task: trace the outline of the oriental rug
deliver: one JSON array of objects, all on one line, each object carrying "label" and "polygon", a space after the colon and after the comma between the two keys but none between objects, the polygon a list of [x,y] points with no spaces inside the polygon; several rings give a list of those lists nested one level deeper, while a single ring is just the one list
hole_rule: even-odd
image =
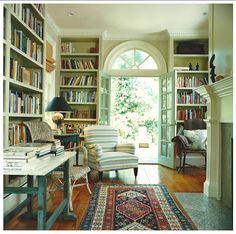
[{"label": "oriental rug", "polygon": [[191,230],[196,229],[194,225],[183,209],[178,206],[169,193],[166,187],[160,184],[156,185],[130,185],[96,184],[92,193],[87,211],[80,226],[80,230]]}]

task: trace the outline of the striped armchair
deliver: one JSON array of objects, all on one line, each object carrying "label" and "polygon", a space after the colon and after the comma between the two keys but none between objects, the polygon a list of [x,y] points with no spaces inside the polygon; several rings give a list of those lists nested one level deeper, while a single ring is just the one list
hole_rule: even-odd
[{"label": "striped armchair", "polygon": [[135,154],[135,148],[134,144],[127,143],[123,144],[118,144],[118,131],[114,128],[110,126],[100,125],[95,125],[84,128],[84,132],[85,146],[88,151],[88,157],[89,167],[99,172],[99,179],[101,180],[103,175],[103,171],[118,170],[124,169],[133,168],[135,177],[137,176],[138,170],[138,158]]}]

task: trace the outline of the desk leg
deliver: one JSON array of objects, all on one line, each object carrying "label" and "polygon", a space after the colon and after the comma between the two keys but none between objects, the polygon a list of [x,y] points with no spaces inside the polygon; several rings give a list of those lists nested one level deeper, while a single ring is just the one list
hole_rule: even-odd
[{"label": "desk leg", "polygon": [[[28,194],[27,197],[29,200],[29,204],[27,206],[27,211],[29,216],[33,217],[33,213],[34,213],[33,209],[34,203],[33,198],[34,200],[34,194]],[[28,188],[32,188],[33,186],[33,176],[29,176],[28,174],[27,179],[27,186]]]},{"label": "desk leg", "polygon": [[63,219],[68,220],[77,220],[77,216],[73,213],[70,213],[69,210],[69,205],[71,201],[72,197],[71,190],[70,185],[71,187],[69,176],[69,160],[67,160],[64,164],[64,200],[67,200],[66,205],[63,212]]},{"label": "desk leg", "polygon": [[46,180],[45,176],[38,176],[38,208],[37,225],[37,229],[40,230],[45,230],[46,228]]}]

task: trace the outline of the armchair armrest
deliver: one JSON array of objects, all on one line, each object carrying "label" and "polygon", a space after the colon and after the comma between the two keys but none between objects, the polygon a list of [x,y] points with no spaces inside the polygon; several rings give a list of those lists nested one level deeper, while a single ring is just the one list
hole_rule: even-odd
[{"label": "armchair armrest", "polygon": [[91,145],[86,145],[86,146],[88,153],[88,157],[93,156],[91,157],[97,158],[101,157],[103,155],[103,151],[101,145],[97,144],[89,144]]},{"label": "armchair armrest", "polygon": [[128,153],[135,155],[135,145],[131,143],[119,143],[121,144],[116,144],[115,151],[119,152],[123,152]]}]

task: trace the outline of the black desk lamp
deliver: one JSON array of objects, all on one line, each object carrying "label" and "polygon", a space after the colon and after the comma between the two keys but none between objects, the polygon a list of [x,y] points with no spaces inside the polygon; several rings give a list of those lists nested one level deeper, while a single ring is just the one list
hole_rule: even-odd
[{"label": "black desk lamp", "polygon": [[57,129],[60,134],[61,130],[62,129],[60,129],[64,119],[64,116],[60,113],[71,112],[73,111],[71,107],[69,105],[64,98],[65,97],[54,97],[48,104],[46,110],[48,112],[57,112],[53,115],[52,120],[57,126]]}]

